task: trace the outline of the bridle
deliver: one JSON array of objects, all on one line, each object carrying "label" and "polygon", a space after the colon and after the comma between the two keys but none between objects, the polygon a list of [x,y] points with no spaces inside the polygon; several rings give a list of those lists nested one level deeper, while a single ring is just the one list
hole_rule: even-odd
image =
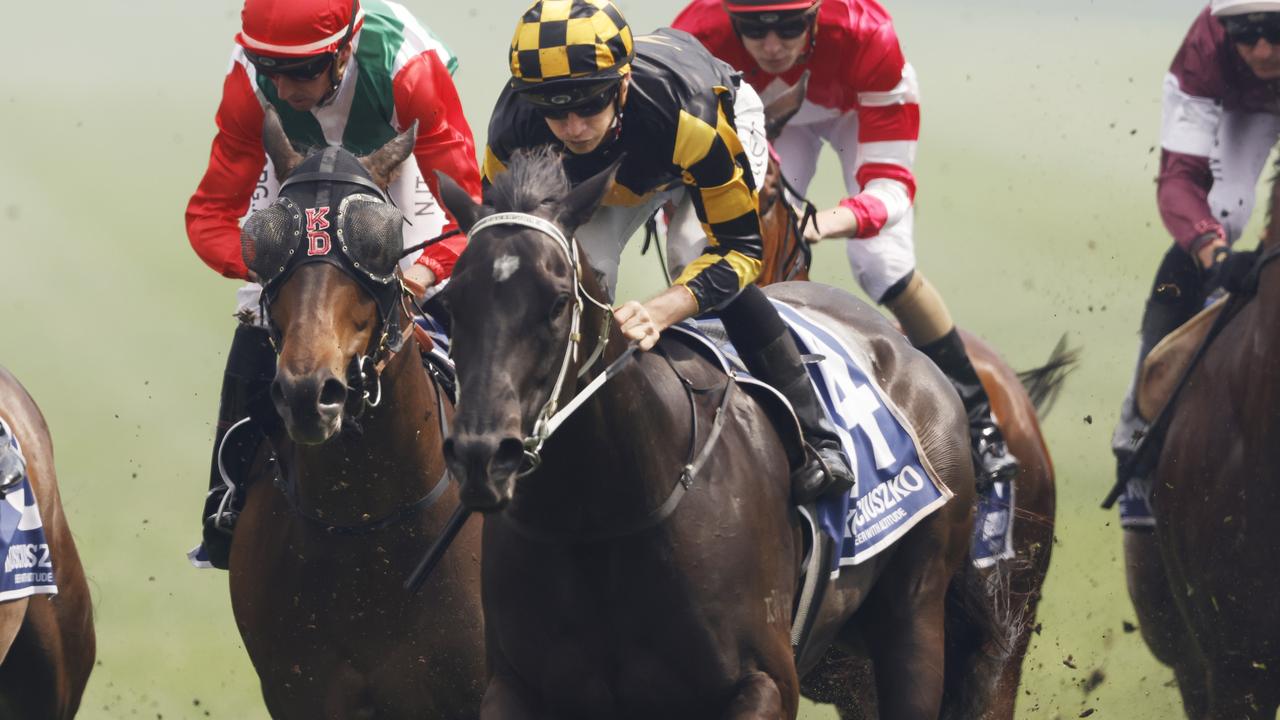
[{"label": "bridle", "polygon": [[290,214],[295,226],[293,233],[297,240],[289,251],[287,261],[264,283],[260,303],[260,316],[266,321],[272,346],[278,356],[281,351],[283,334],[272,318],[269,308],[288,278],[302,265],[324,262],[333,265],[357,282],[374,300],[378,308],[379,326],[370,345],[364,353],[353,358],[347,373],[347,386],[353,397],[348,400],[346,417],[359,418],[367,408],[379,406],[382,397],[380,372],[401,348],[410,328],[401,328],[401,316],[414,317],[408,299],[411,295],[394,268],[388,274],[379,274],[353,257],[343,222],[348,200],[359,195],[349,194],[344,197],[332,224],[336,229],[335,251],[313,257],[301,251],[307,241],[301,234],[303,210],[295,201],[283,194],[286,188],[306,184],[319,184],[314,201],[315,207],[329,207],[334,185],[338,183],[353,185],[376,194],[378,200],[391,204],[385,192],[369,178],[353,173],[335,171],[339,148],[331,145],[324,150],[318,170],[290,176],[281,184],[278,201]]},{"label": "bridle", "polygon": [[568,238],[557,225],[547,220],[527,213],[515,212],[504,212],[490,215],[477,222],[467,234],[472,237],[480,231],[497,226],[517,226],[535,230],[553,239],[570,263],[573,285],[570,329],[557,376],[549,396],[535,419],[531,433],[522,440],[525,459],[519,476],[523,477],[534,471],[541,463],[541,450],[546,441],[566,419],[618,372],[635,351],[637,346],[632,345],[604,371],[578,392],[561,409],[559,403],[570,369],[578,359],[581,342],[581,321],[585,302],[589,302],[604,312],[593,351],[578,367],[577,378],[582,379],[603,354],[608,344],[613,315],[612,306],[594,298],[583,287],[581,281],[582,265],[577,243]]}]

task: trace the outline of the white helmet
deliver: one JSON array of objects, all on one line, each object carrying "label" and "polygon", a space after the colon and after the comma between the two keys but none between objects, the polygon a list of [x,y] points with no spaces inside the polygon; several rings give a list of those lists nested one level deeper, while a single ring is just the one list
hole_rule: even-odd
[{"label": "white helmet", "polygon": [[1280,12],[1280,0],[1211,0],[1210,7],[1213,16],[1227,16],[1256,13]]}]

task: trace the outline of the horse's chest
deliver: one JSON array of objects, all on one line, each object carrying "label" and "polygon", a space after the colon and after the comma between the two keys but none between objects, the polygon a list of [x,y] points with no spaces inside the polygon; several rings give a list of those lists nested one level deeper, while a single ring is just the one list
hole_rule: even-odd
[{"label": "horse's chest", "polygon": [[727,658],[719,641],[729,634],[717,621],[658,581],[655,566],[617,564],[613,573],[603,558],[593,571],[584,573],[581,567],[547,571],[547,582],[523,586],[519,592],[496,591],[486,601],[488,631],[495,634],[507,665],[550,701],[567,703],[584,716],[629,716],[640,713],[659,697],[663,701],[661,716],[671,717],[672,708],[689,707],[691,717],[697,717],[703,704],[729,686],[738,671],[736,657]]}]

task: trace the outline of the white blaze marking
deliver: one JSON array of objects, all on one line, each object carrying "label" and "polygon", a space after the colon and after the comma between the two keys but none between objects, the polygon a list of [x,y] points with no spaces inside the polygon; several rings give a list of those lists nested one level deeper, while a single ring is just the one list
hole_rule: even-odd
[{"label": "white blaze marking", "polygon": [[505,255],[496,260],[494,266],[494,278],[496,282],[503,282],[509,279],[512,275],[519,267],[520,262],[518,257],[513,255]]}]

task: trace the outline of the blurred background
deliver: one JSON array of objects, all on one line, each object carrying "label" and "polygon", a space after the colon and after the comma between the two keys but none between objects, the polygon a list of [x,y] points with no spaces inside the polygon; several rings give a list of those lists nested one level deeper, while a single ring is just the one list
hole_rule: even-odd
[{"label": "blurred background", "polygon": [[[96,2],[73,0],[62,4],[15,3],[7,11],[9,59],[0,80],[0,357],[39,401],[53,432],[63,499],[86,566],[97,614],[98,662],[82,707],[81,718],[265,718],[255,677],[233,624],[224,572],[191,569],[183,554],[197,541],[221,371],[232,333],[235,283],[215,275],[190,251],[183,224],[185,205],[205,168],[220,91],[239,18],[239,0]],[[1160,718],[1181,716],[1171,678],[1125,624],[1137,621],[1125,591],[1117,517],[1097,507],[1114,478],[1108,439],[1133,362],[1141,304],[1168,238],[1157,216],[1154,199],[1162,76],[1201,3],[1196,0],[1019,0],[887,0],[908,58],[918,69],[923,95],[916,241],[920,266],[944,293],[958,322],[992,342],[1015,368],[1038,366],[1065,332],[1084,358],[1044,427],[1059,477],[1058,540],[1026,674],[1020,717]],[[406,5],[461,58],[456,80],[479,146],[506,71],[505,51],[524,0],[442,3],[407,0]],[[676,0],[618,0],[638,33],[667,24],[684,4]],[[633,242],[620,291],[622,299],[647,295],[661,282],[654,258],[640,258]],[[828,242],[816,248],[814,279],[854,290],[842,247]],[[811,191],[818,206],[830,206],[845,192],[829,152]],[[835,718],[830,709],[804,708],[805,720]]]}]

